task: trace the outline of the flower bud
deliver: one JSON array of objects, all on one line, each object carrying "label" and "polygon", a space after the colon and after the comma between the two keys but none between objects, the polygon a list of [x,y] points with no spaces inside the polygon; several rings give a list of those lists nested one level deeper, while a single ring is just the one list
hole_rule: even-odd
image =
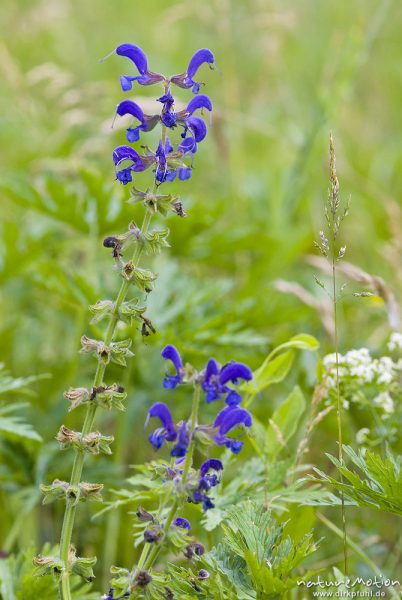
[{"label": "flower bud", "polygon": [[198,574],[197,578],[200,580],[203,580],[209,578],[209,572],[205,569],[201,569]]},{"label": "flower bud", "polygon": [[136,511],[136,515],[139,521],[143,522],[154,521],[154,517],[150,513],[146,511],[140,506],[139,506]]},{"label": "flower bud", "polygon": [[148,585],[152,580],[152,577],[147,571],[144,570],[140,571],[136,579],[136,582],[139,586],[144,587]]},{"label": "flower bud", "polygon": [[148,529],[144,531],[144,538],[145,542],[149,543],[153,543],[158,542],[161,536],[160,532],[157,531],[153,529]]}]

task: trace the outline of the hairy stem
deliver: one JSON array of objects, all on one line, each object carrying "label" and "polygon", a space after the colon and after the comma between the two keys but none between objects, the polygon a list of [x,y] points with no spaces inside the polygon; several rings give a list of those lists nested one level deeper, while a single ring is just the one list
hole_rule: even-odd
[{"label": "hairy stem", "polygon": [[[64,570],[61,577],[59,587],[60,595],[62,600],[71,600],[71,594],[69,581],[70,575],[68,567],[69,552],[76,511],[76,505],[73,499],[67,498],[60,540],[60,557],[64,564]],[[104,342],[107,347],[112,341],[114,336],[115,328],[119,318],[119,311],[121,306],[124,301],[130,286],[130,281],[124,280],[121,286],[116,299],[113,312],[111,316],[105,333]],[[84,463],[85,453],[81,450],[76,450],[70,481],[70,486],[77,486],[80,482]],[[88,435],[91,431],[98,405],[94,402],[88,404],[82,430],[82,437]],[[98,387],[102,384],[106,368],[106,363],[99,361],[97,367],[93,383],[93,387]],[[148,229],[152,215],[150,211],[146,211],[140,233],[144,234]],[[141,256],[143,247],[138,243],[133,254],[132,262],[136,267]]]}]

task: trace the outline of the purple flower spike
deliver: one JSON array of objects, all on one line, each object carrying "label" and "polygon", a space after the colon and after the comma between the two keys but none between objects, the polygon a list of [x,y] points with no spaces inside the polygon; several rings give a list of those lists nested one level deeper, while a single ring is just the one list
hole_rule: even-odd
[{"label": "purple flower spike", "polygon": [[200,470],[200,475],[203,479],[210,469],[211,470],[219,471],[223,470],[223,465],[221,461],[219,459],[211,458],[206,461],[201,465]]},{"label": "purple flower spike", "polygon": [[180,528],[189,530],[191,529],[191,525],[190,522],[186,519],[182,517],[176,517],[173,522],[173,525]]},{"label": "purple flower spike", "polygon": [[182,360],[180,354],[176,348],[172,345],[167,345],[163,350],[161,354],[164,359],[172,362],[174,367],[176,371],[176,375],[170,375],[166,373],[163,383],[164,388],[168,389],[172,389],[176,388],[178,384],[182,382],[183,374],[183,365]]},{"label": "purple flower spike", "polygon": [[225,365],[221,370],[219,379],[222,385],[223,385],[230,381],[235,384],[239,383],[238,379],[242,379],[246,381],[250,381],[253,376],[252,372],[249,367],[242,363],[232,362]]},{"label": "purple flower spike", "polygon": [[162,422],[163,427],[156,429],[148,438],[152,445],[157,449],[161,447],[164,441],[173,441],[176,439],[177,435],[170,411],[166,404],[158,402],[151,406],[146,419],[145,426],[146,427],[150,418],[156,417]]},{"label": "purple flower spike", "polygon": [[117,46],[116,51],[117,55],[129,58],[135,65],[140,75],[134,77],[125,75],[120,77],[121,86],[124,92],[132,89],[132,84],[135,80],[141,85],[150,85],[164,80],[165,79],[163,75],[149,71],[148,66],[147,57],[141,48],[132,44],[127,43]]}]

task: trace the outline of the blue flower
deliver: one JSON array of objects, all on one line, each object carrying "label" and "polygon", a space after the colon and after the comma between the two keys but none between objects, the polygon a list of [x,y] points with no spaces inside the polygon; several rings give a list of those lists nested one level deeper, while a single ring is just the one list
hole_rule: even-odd
[{"label": "blue flower", "polygon": [[149,435],[148,439],[157,451],[163,445],[164,441],[175,441],[177,437],[177,433],[174,425],[170,411],[166,404],[159,402],[152,405],[148,413],[145,425],[146,427],[150,418],[155,417],[161,421],[162,427],[156,429],[153,433]]},{"label": "blue flower", "polygon": [[174,104],[174,99],[170,91],[164,94],[164,95],[157,99],[157,101],[162,103],[163,107],[161,115],[161,120],[164,125],[169,128],[174,127],[176,123],[177,118],[175,113],[172,109]]},{"label": "blue flower", "polygon": [[[202,478],[202,480],[207,483],[209,487],[215,487],[220,481],[220,480],[217,474],[218,472],[223,470],[223,466],[222,462],[218,459],[213,458],[209,459],[202,464],[200,468],[200,482]],[[210,473],[211,470],[216,472]]]},{"label": "blue flower", "polygon": [[[200,468],[200,477],[198,481],[198,487],[193,491],[192,496],[188,498],[188,501],[197,504],[202,503],[204,511],[214,507],[213,499],[208,496],[207,494],[211,488],[219,484],[220,480],[217,474],[218,473],[223,470],[223,465],[219,459],[212,458],[203,463]],[[209,472],[211,471],[216,471],[213,473]]]},{"label": "blue flower", "polygon": [[117,597],[114,596],[115,588],[113,587],[111,587],[108,592],[108,593],[102,596],[102,600],[120,600],[124,598],[128,598],[130,596],[130,592],[126,592],[121,595]]},{"label": "blue flower", "polygon": [[155,172],[155,179],[161,183],[167,180],[172,182],[176,176],[176,170],[168,168],[167,154],[171,153],[173,149],[168,138],[166,137],[165,146],[162,145],[162,140],[159,141],[158,147],[155,154],[157,166]]},{"label": "blue flower", "polygon": [[242,425],[249,428],[252,424],[252,415],[245,409],[235,405],[229,405],[219,412],[214,422],[214,427],[219,429],[214,438],[215,443],[219,445],[224,445],[231,450],[234,454],[238,454],[242,450],[243,442],[226,436],[226,434],[237,426]]},{"label": "blue flower", "polygon": [[252,378],[252,372],[247,365],[234,361],[226,364],[221,369],[216,360],[212,358],[208,361],[204,376],[203,388],[206,393],[206,399],[207,403],[220,399],[223,395],[227,394],[225,401],[228,405],[235,405],[241,403],[241,395],[226,384],[230,382],[235,385],[239,384],[241,380],[250,381]]},{"label": "blue flower", "polygon": [[139,72],[139,76],[132,76],[124,75],[120,77],[121,86],[124,92],[132,89],[132,84],[135,80],[141,85],[150,85],[166,80],[163,75],[149,71],[147,57],[141,48],[135,45],[129,43],[125,43],[118,46],[115,51],[117,55],[129,58],[134,64]]},{"label": "blue flower", "polygon": [[185,456],[190,442],[190,438],[189,434],[187,430],[187,422],[183,421],[178,431],[177,440],[171,451],[171,456],[181,458]]},{"label": "blue flower", "polygon": [[193,80],[193,78],[202,64],[207,63],[212,69],[215,61],[214,56],[210,50],[205,48],[197,51],[191,58],[185,73],[173,76],[170,79],[171,82],[180,87],[189,89],[190,87],[193,93],[197,94],[202,84]]},{"label": "blue flower", "polygon": [[223,469],[223,465],[221,461],[219,459],[211,458],[206,461],[201,465],[200,470],[200,476],[203,478],[208,474],[210,470],[218,471],[222,471]]},{"label": "blue flower", "polygon": [[163,381],[163,387],[169,389],[173,389],[177,387],[177,385],[183,381],[184,370],[183,369],[183,363],[180,354],[176,348],[172,345],[167,345],[162,351],[161,356],[166,360],[170,360],[172,363],[176,371],[176,375],[171,375],[167,372]]},{"label": "blue flower", "polygon": [[129,160],[130,164],[124,168],[116,171],[116,178],[125,185],[132,180],[132,171],[139,172],[145,170],[150,163],[149,161],[149,157],[141,156],[131,147],[123,145],[114,149],[113,154],[113,160],[116,167]]},{"label": "blue flower", "polygon": [[177,527],[184,529],[190,530],[191,529],[191,525],[190,522],[186,519],[182,517],[176,517],[173,522],[172,524]]},{"label": "blue flower", "polygon": [[123,116],[129,114],[140,122],[140,124],[134,128],[131,127],[127,129],[127,135],[126,133],[127,140],[131,143],[138,141],[140,137],[140,131],[151,131],[156,125],[159,119],[159,115],[145,115],[139,105],[133,101],[129,100],[124,100],[118,104],[116,112],[119,116]]}]

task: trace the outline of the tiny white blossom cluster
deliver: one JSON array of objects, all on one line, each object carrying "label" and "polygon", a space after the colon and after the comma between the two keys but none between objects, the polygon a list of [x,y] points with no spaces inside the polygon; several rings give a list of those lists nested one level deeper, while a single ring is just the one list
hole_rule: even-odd
[{"label": "tiny white blossom cluster", "polygon": [[393,332],[390,337],[390,339],[388,343],[388,349],[392,352],[398,351],[402,351],[402,333],[397,332]]},{"label": "tiny white blossom cluster", "polygon": [[[395,412],[394,401],[388,389],[393,384],[397,381],[398,376],[402,369],[402,361],[395,362],[388,356],[382,356],[374,359],[366,347],[349,351],[344,355],[338,354],[338,370],[339,378],[342,387],[347,386],[345,391],[353,392],[345,394],[351,401],[358,401],[356,390],[361,391],[361,387],[370,385],[378,392],[372,401],[374,405],[383,411],[383,419]],[[325,355],[323,362],[326,373],[326,382],[329,388],[336,388],[337,365],[336,353]],[[349,402],[344,398],[343,403],[345,409],[349,408]],[[396,343],[396,338],[392,336],[390,342]],[[402,335],[400,340],[402,345]]]}]

